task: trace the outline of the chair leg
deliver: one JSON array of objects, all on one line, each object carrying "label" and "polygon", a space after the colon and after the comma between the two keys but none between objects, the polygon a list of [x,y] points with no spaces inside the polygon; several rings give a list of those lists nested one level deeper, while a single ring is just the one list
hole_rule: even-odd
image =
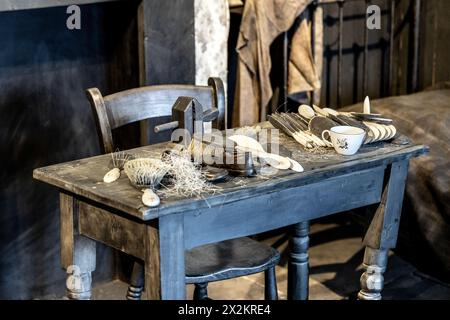
[{"label": "chair leg", "polygon": [[277,285],[275,269],[275,265],[265,271],[265,299],[268,300],[278,300]]},{"label": "chair leg", "polygon": [[140,262],[135,262],[133,268],[131,277],[130,282],[126,296],[127,300],[141,300],[142,293],[144,285],[144,265]]},{"label": "chair leg", "polygon": [[199,284],[195,284],[195,286],[193,298],[195,300],[204,300],[208,299],[208,295],[207,290],[208,283],[197,283]]}]

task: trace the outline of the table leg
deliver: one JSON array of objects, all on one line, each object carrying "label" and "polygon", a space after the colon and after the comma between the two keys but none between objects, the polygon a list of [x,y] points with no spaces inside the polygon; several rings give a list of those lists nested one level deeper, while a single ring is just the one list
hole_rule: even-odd
[{"label": "table leg", "polygon": [[386,269],[388,257],[388,251],[375,249],[366,246],[364,258],[363,267],[365,271],[360,279],[361,290],[358,294],[358,299],[363,300],[381,300],[381,292],[383,288],[384,283],[384,279],[383,274]]},{"label": "table leg", "polygon": [[290,241],[290,252],[288,270],[288,299],[293,300],[308,300],[309,272],[309,258],[308,254],[309,242],[309,221],[299,223],[294,226],[294,231]]},{"label": "table leg", "polygon": [[155,227],[148,226],[146,239],[145,276],[145,289],[148,299],[155,299],[160,298],[164,300],[182,300],[186,299],[185,275],[184,236],[184,223],[182,214],[175,214],[164,216],[159,218],[159,232]]},{"label": "table leg", "polygon": [[381,300],[381,292],[383,288],[384,281],[383,274],[387,265],[389,249],[395,248],[397,239],[404,193],[408,169],[409,161],[406,160],[394,163],[390,167],[390,172],[389,179],[384,189],[381,201],[364,238],[363,243],[366,247],[363,266],[365,270],[360,280],[361,288],[357,298],[364,300]]},{"label": "table leg", "polygon": [[69,299],[90,299],[91,295],[91,281],[92,283],[91,272],[95,271],[96,263],[96,245],[94,241],[79,234],[78,229],[78,200],[68,194],[60,193],[61,239],[61,259],[62,267],[67,270],[67,279],[66,281],[67,295]]},{"label": "table leg", "polygon": [[157,227],[154,225],[149,225],[146,227],[145,238],[144,236],[145,245],[144,270],[144,284],[146,299],[153,300],[157,300],[161,299],[160,274],[160,258],[159,247],[160,249],[159,233]]}]

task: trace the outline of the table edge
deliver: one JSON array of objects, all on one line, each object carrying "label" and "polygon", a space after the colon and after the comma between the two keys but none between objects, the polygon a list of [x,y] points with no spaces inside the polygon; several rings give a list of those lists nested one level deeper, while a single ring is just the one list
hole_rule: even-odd
[{"label": "table edge", "polygon": [[397,161],[408,160],[414,157],[425,155],[429,152],[429,147],[424,145],[413,145],[387,154],[377,155],[373,157],[365,159],[361,163],[361,159],[357,159],[301,173],[293,173],[288,176],[279,178],[276,183],[264,182],[257,187],[252,189],[252,194],[245,194],[244,189],[240,189],[230,192],[225,195],[218,195],[208,196],[206,201],[203,199],[185,199],[179,201],[176,206],[162,206],[155,208],[148,208],[144,206],[137,209],[123,204],[119,202],[115,202],[89,192],[72,184],[68,184],[61,180],[53,178],[43,171],[43,169],[63,164],[64,163],[33,169],[33,178],[59,188],[74,195],[84,197],[92,201],[99,202],[103,204],[108,203],[110,207],[145,221],[152,220],[164,215],[173,214],[183,211],[192,211],[229,203],[272,192],[275,185],[285,188],[292,188],[314,182],[320,179],[336,176],[336,174],[327,176],[327,172],[336,173],[338,175],[344,175],[356,165],[359,163],[361,168],[357,168],[357,170],[362,170],[382,165],[387,165]]}]

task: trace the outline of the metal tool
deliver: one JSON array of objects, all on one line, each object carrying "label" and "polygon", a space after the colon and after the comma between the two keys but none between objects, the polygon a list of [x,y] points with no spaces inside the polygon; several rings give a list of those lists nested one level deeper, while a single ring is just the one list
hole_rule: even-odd
[{"label": "metal tool", "polygon": [[[171,122],[155,126],[154,131],[156,133],[169,130],[181,129],[185,129],[180,138],[183,137],[183,142],[186,147],[188,146],[194,134],[204,134],[203,123],[212,121],[218,118],[219,113],[218,109],[213,107],[209,109],[205,110],[198,100],[192,97],[186,97],[182,96],[177,99],[172,108],[172,120]],[[180,142],[179,141],[172,141],[174,142]]]}]

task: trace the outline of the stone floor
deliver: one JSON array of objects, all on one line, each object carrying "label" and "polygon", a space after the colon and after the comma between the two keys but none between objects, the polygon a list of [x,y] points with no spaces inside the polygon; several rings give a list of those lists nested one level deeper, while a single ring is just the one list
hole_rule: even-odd
[{"label": "stone floor", "polygon": [[[359,288],[359,278],[361,274],[361,264],[363,257],[363,249],[361,243],[361,230],[350,223],[321,222],[312,224],[310,238],[310,300],[331,300],[354,299]],[[388,300],[423,299],[450,299],[450,285],[438,281],[421,273],[411,265],[395,255],[391,254],[385,278],[385,288],[383,292],[383,298]],[[213,299],[237,300],[244,299],[258,300],[263,299],[264,281],[263,273],[209,284],[209,296]],[[269,235],[264,240],[278,249],[282,254],[282,258],[277,270],[278,290],[280,299],[286,299],[287,293],[287,250],[287,237],[278,235]],[[94,286],[93,299],[108,300],[124,299],[127,288],[125,283],[116,281]],[[190,284],[187,288],[189,298],[192,297],[193,288]]]}]

